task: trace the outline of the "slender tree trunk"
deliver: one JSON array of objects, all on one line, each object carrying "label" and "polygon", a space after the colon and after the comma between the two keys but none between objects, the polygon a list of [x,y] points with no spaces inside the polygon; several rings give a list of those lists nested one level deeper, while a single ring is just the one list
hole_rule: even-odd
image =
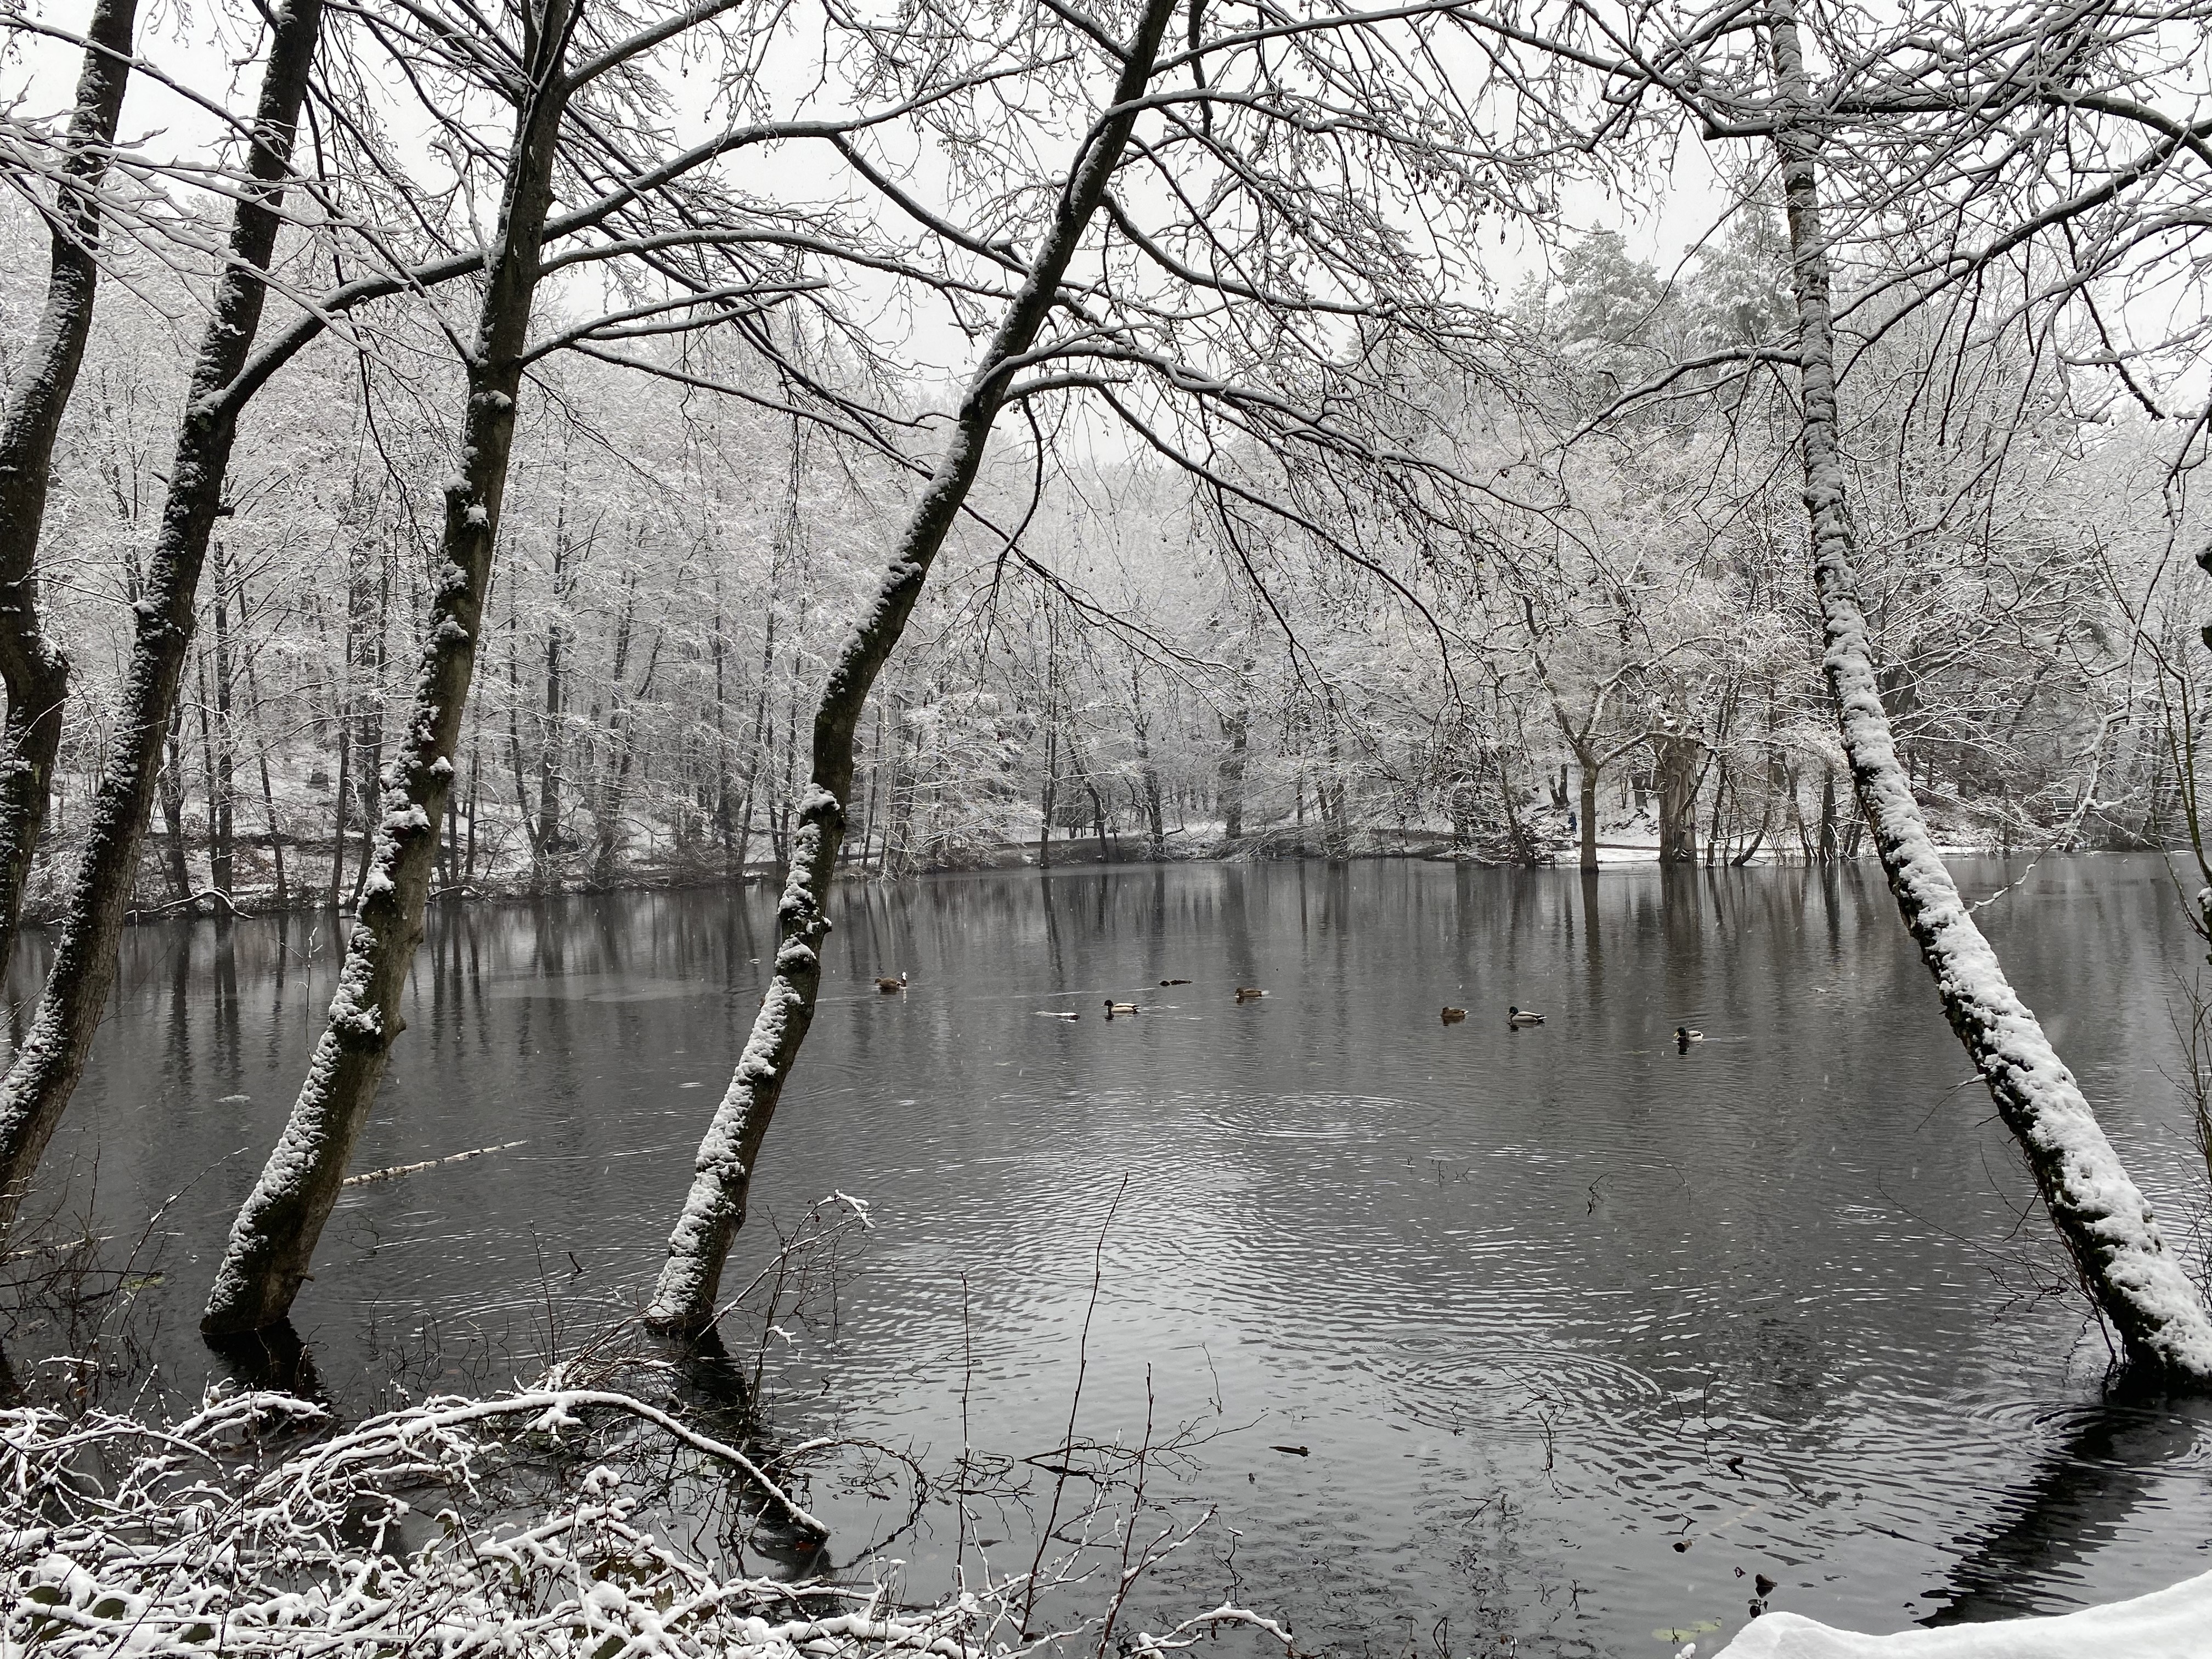
[{"label": "slender tree trunk", "polygon": [[269,50],[248,160],[251,183],[236,201],[227,261],[189,389],[162,520],[136,617],[136,633],[117,714],[108,770],[100,787],[54,956],[32,1028],[0,1088],[0,1224],[9,1223],[83,1069],[112,980],[118,941],[152,803],[162,744],[170,728],[193,632],[198,584],[217,513],[235,427],[235,410],[218,397],[245,366],[259,321],[293,135],[319,31],[321,0],[274,0]]},{"label": "slender tree trunk", "polygon": [[1598,869],[1597,813],[1600,769],[1593,756],[1578,755],[1579,789],[1579,865],[1582,869],[1593,872]]},{"label": "slender tree trunk", "polygon": [[383,771],[386,665],[392,575],[388,551],[380,558],[375,633],[370,654],[373,673],[371,695],[358,706],[360,731],[357,741],[362,760],[357,781],[360,816],[364,830],[360,858],[352,889],[352,904],[357,908],[371,872]]},{"label": "slender tree trunk", "polygon": [[726,672],[728,648],[720,576],[717,574],[714,584],[715,606],[712,647],[714,677],[714,735],[715,756],[714,816],[726,880],[737,878],[743,872],[736,866],[732,814],[732,779],[726,726],[728,706]]},{"label": "slender tree trunk", "polygon": [[337,720],[337,763],[333,812],[333,839],[327,885],[326,907],[336,913],[339,907],[346,848],[345,837],[349,811],[350,715],[342,696]]},{"label": "slender tree trunk", "polygon": [[173,707],[163,745],[160,793],[166,833],[168,872],[172,899],[182,902],[193,892],[184,823],[185,791],[183,759],[180,736],[182,708]]},{"label": "slender tree trunk", "polygon": [[1176,0],[1147,0],[1115,88],[1110,114],[1094,131],[1060,196],[1025,279],[991,339],[958,407],[948,445],[917,502],[875,599],[832,662],[813,723],[811,782],[801,805],[797,842],[779,908],[775,969],[743,1055],[700,1148],[692,1183],[646,1318],[657,1329],[694,1336],[710,1328],[726,1252],[744,1217],[750,1176],[781,1093],[811,1024],[821,975],[820,949],[830,928],[827,901],[845,828],[845,804],[851,790],[855,732],[873,681],[902,632],[930,568],[976,477],[988,435],[1022,356],[1031,349],[1057,297],[1060,284],[1124,150]]},{"label": "slender tree trunk", "polygon": [[[1867,623],[1857,597],[1835,387],[1829,267],[1819,198],[1817,133],[1786,115],[1776,134],[1790,237],[1803,409],[1802,447],[1814,573],[1826,641],[1825,666],[1859,800],[1875,833],[1877,852],[1905,921],[1936,981],[1946,1014],[2022,1150],[2053,1220],[2096,1304],[2118,1333],[2130,1362],[2142,1370],[2199,1384],[2212,1384],[2212,1318],[2180,1263],[2166,1249],[2151,1206],[2127,1175],[2074,1079],[2009,983],[1939,857],[1902,768],[1879,689]],[[1786,112],[1809,111],[1814,104],[1792,6],[1784,0],[1772,27],[1778,87]]]},{"label": "slender tree trunk", "polygon": [[126,88],[137,0],[95,0],[52,220],[48,287],[40,319],[0,425],[0,678],[8,698],[4,729],[0,729],[0,976],[12,958],[25,888],[45,826],[70,677],[70,660],[45,629],[39,592],[37,559],[54,442],[81,366],[94,313],[101,219],[97,198]]},{"label": "slender tree trunk", "polygon": [[413,707],[385,796],[374,872],[350,939],[328,1023],[281,1139],[235,1221],[201,1328],[214,1335],[262,1329],[283,1320],[304,1279],[396,1038],[404,1027],[399,999],[421,936],[437,825],[451,791],[502,500],[559,130],[568,89],[563,64],[575,16],[573,0],[543,0],[534,21],[526,77],[476,340],[470,353],[460,473],[447,487],[438,589],[434,599]]},{"label": "slender tree trunk", "polygon": [[[544,722],[539,757],[538,823],[539,833],[533,842],[532,885],[542,889],[551,884],[552,859],[559,849],[560,800],[559,775],[562,755],[565,623],[557,613],[549,621],[545,648]],[[554,544],[554,570],[556,599],[565,592],[563,540],[557,531]]]},{"label": "slender tree trunk", "polygon": [[1051,838],[1057,806],[1058,730],[1056,713],[1048,709],[1045,733],[1044,768],[1040,795],[1041,824],[1038,854],[1038,868],[1050,868]]},{"label": "slender tree trunk", "polygon": [[231,678],[232,675],[228,565],[224,545],[218,540],[213,547],[216,588],[211,618],[214,630],[212,720],[214,742],[210,764],[210,852],[212,885],[228,896],[234,891],[235,874],[235,760]]}]

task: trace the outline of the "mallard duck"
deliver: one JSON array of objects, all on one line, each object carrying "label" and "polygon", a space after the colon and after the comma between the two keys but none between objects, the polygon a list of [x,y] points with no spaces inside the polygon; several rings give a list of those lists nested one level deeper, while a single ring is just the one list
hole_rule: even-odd
[{"label": "mallard duck", "polygon": [[1164,979],[1158,982],[1161,988],[1187,985],[1192,982],[1188,979]]},{"label": "mallard duck", "polygon": [[1517,1027],[1531,1026],[1543,1023],[1546,1018],[1542,1013],[1522,1010],[1516,1006],[1509,1006],[1509,1025]]},{"label": "mallard duck", "polygon": [[1267,994],[1261,988],[1240,986],[1235,988],[1235,997],[1237,1001],[1243,1001],[1260,999]]},{"label": "mallard duck", "polygon": [[1117,1003],[1109,998],[1105,1000],[1106,1018],[1110,1019],[1119,1016],[1133,1016],[1139,1012],[1139,1006],[1133,1003]]},{"label": "mallard duck", "polygon": [[1684,1045],[1704,1041],[1705,1036],[1702,1030],[1678,1025],[1674,1033],[1678,1044]]},{"label": "mallard duck", "polygon": [[1462,1008],[1446,1006],[1441,1009],[1442,1023],[1448,1024],[1463,1022],[1467,1017],[1468,1010]]},{"label": "mallard duck", "polygon": [[884,994],[894,994],[908,988],[908,976],[904,971],[897,977],[879,977],[875,981],[878,990]]}]

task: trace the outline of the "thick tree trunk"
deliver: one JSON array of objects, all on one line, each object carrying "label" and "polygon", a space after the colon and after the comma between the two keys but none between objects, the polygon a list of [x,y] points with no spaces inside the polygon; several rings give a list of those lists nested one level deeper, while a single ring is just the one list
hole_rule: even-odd
[{"label": "thick tree trunk", "polygon": [[[2166,1249],[2151,1207],[2129,1177],[2073,1077],[2005,977],[1996,956],[1973,921],[1935,848],[1901,765],[1880,693],[1866,620],[1857,597],[1835,390],[1829,270],[1819,201],[1816,134],[1786,119],[1776,134],[1790,233],[1803,407],[1802,445],[1814,572],[1826,641],[1824,663],[1855,785],[1900,912],[1936,982],[1947,1017],[1986,1083],[2002,1117],[2021,1146],[2052,1218],[2096,1304],[2118,1333],[2130,1364],[2173,1380],[2212,1384],[2212,1318],[2180,1263]],[[1813,103],[1793,13],[1785,3],[1774,23],[1774,58],[1781,100],[1789,109],[1808,110]]]},{"label": "thick tree trunk", "polygon": [[742,1057],[700,1148],[691,1188],[676,1226],[646,1320],[660,1331],[695,1335],[710,1328],[729,1244],[744,1221],[750,1176],[783,1087],[810,1027],[821,975],[820,949],[830,928],[827,900],[845,828],[845,804],[851,789],[855,732],[872,685],[896,642],[981,464],[988,434],[1022,358],[1031,349],[1057,297],[1060,283],[1121,158],[1137,117],[1131,103],[1144,92],[1176,0],[1147,0],[1116,82],[1110,114],[1095,130],[1061,195],[1024,281],[988,343],[957,412],[951,438],[912,514],[877,595],[831,665],[814,721],[811,783],[801,803],[796,842],[781,903],[775,971]]},{"label": "thick tree trunk", "polygon": [[544,0],[533,34],[533,46],[477,335],[467,365],[467,396],[459,474],[447,487],[439,573],[412,709],[386,789],[373,868],[325,1027],[286,1128],[234,1224],[201,1328],[213,1336],[259,1330],[283,1320],[304,1279],[397,1036],[404,1027],[399,1002],[420,937],[440,823],[451,792],[503,496],[532,301],[540,270],[540,240],[550,203],[553,167],[568,87],[562,65],[575,17],[573,0]]},{"label": "thick tree trunk", "polygon": [[1658,807],[1659,859],[1662,864],[1695,863],[1697,854],[1696,803],[1698,781],[1698,745],[1686,736],[1671,734],[1653,739],[1655,785]]},{"label": "thick tree trunk", "polygon": [[1224,842],[1231,844],[1241,840],[1243,833],[1244,782],[1249,740],[1249,713],[1242,709],[1221,717],[1221,729],[1227,744],[1219,763],[1218,783],[1224,822]]},{"label": "thick tree trunk", "polygon": [[26,886],[46,817],[70,670],[67,657],[45,630],[39,597],[37,560],[54,441],[72,392],[89,333],[97,287],[96,251],[102,227],[96,191],[105,173],[127,82],[137,0],[96,0],[51,222],[49,280],[42,315],[0,427],[0,674],[9,704],[0,740],[0,975],[11,958]]},{"label": "thick tree trunk", "polygon": [[221,396],[246,364],[260,319],[293,135],[319,33],[322,0],[276,0],[248,165],[252,184],[237,199],[226,263],[191,383],[160,531],[136,617],[136,634],[116,720],[108,769],[100,787],[47,981],[26,1041],[0,1087],[0,1225],[9,1221],[82,1072],[113,976],[116,951],[182,674],[191,645],[198,580],[218,509],[235,426],[235,409]]}]

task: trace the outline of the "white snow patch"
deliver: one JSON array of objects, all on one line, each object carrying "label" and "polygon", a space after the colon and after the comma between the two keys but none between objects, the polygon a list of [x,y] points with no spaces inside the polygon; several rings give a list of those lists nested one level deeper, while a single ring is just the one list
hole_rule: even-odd
[{"label": "white snow patch", "polygon": [[1721,1659],[2202,1659],[2212,1651],[2212,1571],[2176,1585],[2130,1601],[2057,1615],[1912,1630],[1880,1636],[1835,1630],[1802,1615],[1771,1613],[1753,1621],[1722,1651]]}]

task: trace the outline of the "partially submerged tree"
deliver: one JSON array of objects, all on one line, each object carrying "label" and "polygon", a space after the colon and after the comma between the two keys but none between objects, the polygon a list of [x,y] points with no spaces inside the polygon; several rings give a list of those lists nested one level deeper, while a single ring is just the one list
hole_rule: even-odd
[{"label": "partially submerged tree", "polygon": [[137,611],[136,635],[106,777],[99,792],[45,989],[27,1034],[0,1087],[0,1232],[10,1220],[85,1064],[113,975],[117,945],[196,623],[199,579],[237,426],[220,398],[247,368],[261,317],[290,168],[291,147],[322,25],[322,0],[285,0],[273,9],[264,73],[244,165],[240,168],[226,259],[218,276],[171,468],[168,495]]},{"label": "partially submerged tree", "polygon": [[108,165],[129,76],[137,0],[95,0],[73,113],[60,141],[51,204],[40,204],[49,222],[50,276],[29,362],[12,389],[0,427],[0,678],[8,698],[4,732],[0,732],[0,975],[12,958],[26,885],[46,822],[70,680],[70,659],[48,631],[40,605],[38,561],[53,448],[90,337],[98,277],[102,218],[99,191]]},{"label": "partially submerged tree", "polygon": [[[1899,220],[1936,228],[1935,244],[1884,286],[1891,323],[1980,274],[2041,233],[2110,202],[2191,140],[2184,130],[2166,133],[2126,167],[2026,212],[2063,144],[2043,118],[2050,109],[2105,96],[2086,82],[2126,61],[2137,21],[2047,15],[2008,21],[1960,49],[1929,46],[1908,21],[1891,32],[1826,16],[1826,42],[1840,67],[1830,84],[1815,84],[1795,0],[1778,0],[1761,15],[1714,11],[1613,71],[1621,85],[1656,89],[1690,110],[1709,136],[1763,139],[1777,157],[1789,225],[1795,319],[1791,340],[1729,348],[1670,369],[1662,381],[1781,362],[1795,367],[1802,400],[1799,435],[1826,675],[1854,786],[1900,913],[1936,981],[1945,1012],[2016,1140],[2086,1288],[2139,1372],[2199,1386],[2212,1382],[2212,1318],[2039,1023],[2014,991],[1944,866],[1898,753],[1858,587],[1838,399],[1833,266],[1835,210],[1823,200],[1824,166],[1839,156],[1852,173],[1851,222],[1882,227],[1888,209],[1911,198],[1918,210]],[[1929,194],[1949,196],[1946,214],[1925,211]],[[2028,187],[2007,194],[2010,170],[2027,174]]]}]

